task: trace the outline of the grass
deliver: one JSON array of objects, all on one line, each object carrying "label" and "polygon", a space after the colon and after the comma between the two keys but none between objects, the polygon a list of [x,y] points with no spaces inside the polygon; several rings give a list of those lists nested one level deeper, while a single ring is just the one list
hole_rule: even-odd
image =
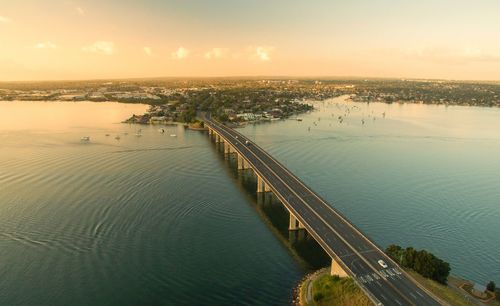
[{"label": "grass", "polygon": [[314,306],[338,305],[343,306],[364,306],[373,305],[363,292],[359,288],[351,278],[339,278],[339,277],[326,274],[319,277],[313,282],[312,292],[313,300],[307,305]]},{"label": "grass", "polygon": [[471,305],[471,302],[467,301],[465,297],[459,293],[453,290],[447,286],[427,278],[425,278],[419,274],[411,270],[406,270],[413,278],[430,291],[443,300],[453,305],[462,306]]},{"label": "grass", "polygon": [[[373,305],[363,292],[359,289],[352,279],[348,278],[339,278],[335,276],[330,276],[328,273],[324,272],[311,280],[307,279],[303,282],[300,293],[301,297],[302,305],[307,306],[325,306],[330,305],[353,306],[364,306]],[[425,278],[412,270],[406,270],[413,278],[427,289],[443,300],[454,306],[467,306],[472,305],[465,296],[448,287],[430,279]],[[306,293],[309,281],[312,281],[312,300],[306,304]],[[494,300],[486,304],[490,306],[500,306],[500,302]],[[452,281],[450,277],[450,282],[457,283],[459,279]]]}]

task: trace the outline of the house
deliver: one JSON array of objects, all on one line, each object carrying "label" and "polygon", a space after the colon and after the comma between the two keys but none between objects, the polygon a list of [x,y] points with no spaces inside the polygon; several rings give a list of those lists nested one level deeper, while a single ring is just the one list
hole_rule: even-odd
[{"label": "house", "polygon": [[475,283],[471,291],[472,294],[480,298],[487,298],[486,290],[487,290],[485,286]]}]

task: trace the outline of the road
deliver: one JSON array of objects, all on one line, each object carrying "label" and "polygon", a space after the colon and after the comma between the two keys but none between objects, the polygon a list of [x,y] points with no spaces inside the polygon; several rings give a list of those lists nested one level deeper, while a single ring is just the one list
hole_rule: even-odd
[{"label": "road", "polygon": [[[205,119],[205,124],[214,130],[242,156],[246,159],[253,169],[265,182],[286,207],[291,211],[329,255],[339,263],[373,301],[377,305],[439,305],[444,304],[418,284],[365,235],[330,205],[264,150],[243,135],[234,130],[211,119]],[[388,265],[384,269],[377,261],[382,260]]]}]

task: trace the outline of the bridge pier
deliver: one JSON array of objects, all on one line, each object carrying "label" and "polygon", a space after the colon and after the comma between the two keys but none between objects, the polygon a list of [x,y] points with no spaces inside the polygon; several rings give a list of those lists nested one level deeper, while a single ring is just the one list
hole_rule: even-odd
[{"label": "bridge pier", "polygon": [[294,230],[305,229],[305,228],[301,222],[290,212],[289,215],[289,230]]},{"label": "bridge pier", "polygon": [[257,192],[259,193],[266,192],[270,192],[271,190],[270,188],[265,182],[258,174],[257,177]]},{"label": "bridge pier", "polygon": [[224,145],[224,153],[227,154],[235,153],[235,151],[229,143],[226,142],[222,145]]},{"label": "bridge pier", "polygon": [[250,165],[248,163],[239,153],[235,152],[237,155],[237,159],[238,169],[241,170],[249,169],[250,167]]},{"label": "bridge pier", "polygon": [[334,258],[332,258],[331,270],[330,274],[332,275],[336,275],[340,277],[349,277],[347,273],[344,270]]}]

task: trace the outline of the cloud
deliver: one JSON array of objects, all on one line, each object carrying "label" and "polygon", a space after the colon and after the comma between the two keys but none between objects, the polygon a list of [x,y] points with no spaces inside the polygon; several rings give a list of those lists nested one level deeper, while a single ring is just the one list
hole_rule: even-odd
[{"label": "cloud", "polygon": [[145,46],[144,48],[143,46],[143,49],[145,53],[147,56],[151,56],[152,54],[152,49],[149,47]]},{"label": "cloud", "polygon": [[171,53],[171,58],[174,59],[179,60],[187,58],[190,52],[190,51],[186,49],[183,47],[179,47],[176,51]]},{"label": "cloud", "polygon": [[214,48],[204,54],[204,58],[209,60],[212,59],[218,59],[225,58],[228,54],[229,49],[225,48]]},{"label": "cloud", "polygon": [[7,23],[11,22],[11,19],[7,17],[3,16],[0,16],[0,23]]},{"label": "cloud", "polygon": [[114,52],[114,43],[109,41],[97,41],[92,44],[88,46],[83,47],[82,50],[85,52],[95,53],[108,55],[112,55]]},{"label": "cloud", "polygon": [[39,49],[56,49],[57,47],[58,46],[51,42],[42,42],[35,44],[34,48]]},{"label": "cloud", "polygon": [[251,56],[252,59],[256,59],[262,61],[271,61],[271,54],[274,50],[276,48],[269,46],[256,46],[258,47],[253,47],[251,53],[252,53]]},{"label": "cloud", "polygon": [[80,7],[76,7],[76,9],[77,13],[81,16],[85,16],[85,11],[84,9]]}]

